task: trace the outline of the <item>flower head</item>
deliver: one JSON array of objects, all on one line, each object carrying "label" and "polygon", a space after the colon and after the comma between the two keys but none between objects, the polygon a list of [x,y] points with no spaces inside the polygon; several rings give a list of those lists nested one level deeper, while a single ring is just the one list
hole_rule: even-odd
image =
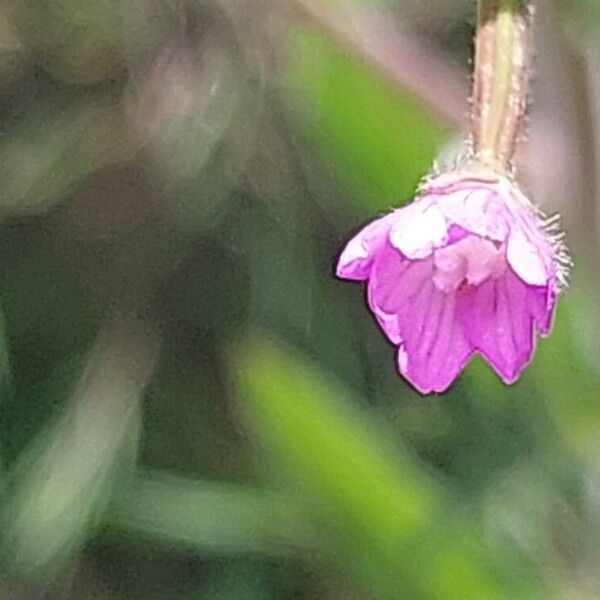
[{"label": "flower head", "polygon": [[535,345],[536,331],[543,335],[549,334],[557,295],[564,283],[569,260],[560,235],[554,232],[555,220],[546,220],[509,178],[488,171],[458,171],[434,177],[425,182],[414,202],[370,223],[348,242],[338,261],[337,274],[340,278],[367,281],[368,304],[389,340],[397,347],[399,371],[422,393],[441,392],[447,389],[475,352],[482,355],[506,383],[513,383],[531,359]]}]

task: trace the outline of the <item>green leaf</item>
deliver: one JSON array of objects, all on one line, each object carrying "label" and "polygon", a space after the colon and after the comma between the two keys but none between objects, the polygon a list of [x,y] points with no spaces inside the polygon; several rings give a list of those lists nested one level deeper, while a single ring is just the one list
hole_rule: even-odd
[{"label": "green leaf", "polygon": [[308,135],[338,176],[340,181],[351,193],[351,200],[360,212],[368,214],[388,209],[410,199],[420,179],[426,175],[439,151],[451,132],[451,126],[432,116],[417,98],[386,80],[354,56],[320,33],[301,33],[292,40],[293,57],[288,75],[288,83],[293,103],[300,107],[300,112],[308,125]]},{"label": "green leaf", "polygon": [[112,527],[143,537],[179,544],[205,556],[234,555],[247,553],[280,556],[315,547],[316,539],[310,530],[303,510],[288,496],[255,488],[216,482],[196,481],[154,473],[138,477],[136,482],[115,500],[111,509],[110,522]]},{"label": "green leaf", "polygon": [[344,390],[289,352],[259,338],[244,346],[240,354],[238,383],[242,416],[277,470],[284,475],[321,509],[322,531],[341,567],[358,580],[378,598],[420,598],[463,599],[466,589],[472,598],[536,598],[528,578],[518,582],[515,568],[496,556],[504,571],[489,563],[489,557],[478,533],[459,519],[452,502],[419,462],[399,443],[392,443],[386,430],[368,412],[360,410]]},{"label": "green leaf", "polygon": [[89,356],[86,367],[67,407],[32,443],[19,459],[9,478],[8,500],[0,516],[3,525],[2,556],[8,571],[29,578],[48,577],[64,567],[77,553],[89,534],[99,523],[106,504],[115,486],[131,468],[137,453],[140,418],[139,403],[144,384],[151,371],[157,340],[138,326],[126,321],[119,321],[105,331]]}]

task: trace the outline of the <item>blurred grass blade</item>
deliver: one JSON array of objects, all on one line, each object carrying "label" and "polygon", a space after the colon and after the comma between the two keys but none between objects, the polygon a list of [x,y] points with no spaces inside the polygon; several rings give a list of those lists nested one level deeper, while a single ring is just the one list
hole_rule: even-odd
[{"label": "blurred grass blade", "polygon": [[433,47],[424,36],[409,35],[407,31],[400,31],[393,15],[381,5],[369,6],[369,2],[364,2],[366,9],[358,7],[354,1],[337,0],[329,5],[318,0],[282,0],[289,4],[299,15],[376,72],[381,74],[405,92],[415,96],[436,121],[445,122],[460,129],[466,125],[465,99],[469,93],[467,83],[463,75],[450,64],[447,57]]},{"label": "blurred grass blade", "polygon": [[285,458],[285,467],[308,479],[330,502],[344,503],[344,512],[370,521],[367,525],[385,536],[391,527],[401,535],[420,530],[430,521],[437,510],[433,485],[418,470],[416,464],[406,455],[398,455],[396,448],[384,441],[368,416],[338,401],[345,395],[297,359],[271,346],[258,343],[247,348],[242,369],[242,393],[246,392],[244,409],[261,441],[265,442],[277,458]]},{"label": "blurred grass blade", "polygon": [[310,548],[315,545],[315,536],[311,533],[303,511],[287,496],[251,488],[215,482],[195,481],[164,475],[152,474],[138,479],[127,491],[116,499],[111,509],[110,522],[112,527],[142,536],[186,546],[203,555],[220,555],[254,553],[276,556]]},{"label": "blurred grass blade", "polygon": [[410,93],[395,86],[320,32],[303,32],[294,39],[291,65],[287,77],[292,103],[300,108],[300,112],[308,125],[307,134],[326,158],[345,187],[351,190],[355,207],[364,215],[387,209],[411,198],[419,181],[429,170],[433,161],[452,131],[452,127],[441,118],[436,118]]},{"label": "blurred grass blade", "polygon": [[528,579],[519,582],[519,576],[506,565],[504,572],[491,565],[476,531],[460,522],[451,504],[431,477],[405,449],[388,441],[386,432],[375,423],[372,416],[355,408],[345,392],[292,354],[260,338],[244,346],[240,354],[239,386],[243,416],[276,467],[299,486],[309,498],[323,509],[323,535],[348,574],[361,580],[376,598],[437,598],[442,599],[487,598],[534,598]]},{"label": "blurred grass blade", "polygon": [[4,134],[0,139],[0,217],[30,214],[47,210],[81,185],[88,176],[105,167],[126,160],[132,156],[132,143],[127,137],[126,124],[119,112],[119,103],[114,98],[99,98],[92,100],[75,102],[61,109],[60,100],[38,106],[35,116],[29,116],[21,123]]},{"label": "blurred grass blade", "polygon": [[[12,379],[9,354],[8,340],[6,330],[6,324],[2,302],[0,304],[0,403],[2,405],[11,394],[12,390]],[[3,448],[0,444],[0,498],[2,498],[5,490],[5,469]]]},{"label": "blurred grass blade", "polygon": [[59,418],[38,437],[20,459],[10,476],[8,504],[2,515],[4,538],[2,542],[2,557],[8,564],[8,572],[28,577],[47,576],[75,554],[91,529],[96,525],[119,475],[130,470],[136,457],[140,422],[139,400],[152,369],[157,348],[157,338],[138,324],[128,320],[121,320],[102,333],[88,359],[86,367],[68,405]]}]

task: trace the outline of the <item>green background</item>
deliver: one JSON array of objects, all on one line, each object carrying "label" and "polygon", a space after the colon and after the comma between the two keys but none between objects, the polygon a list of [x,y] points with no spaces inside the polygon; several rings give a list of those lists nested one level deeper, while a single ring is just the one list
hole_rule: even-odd
[{"label": "green background", "polygon": [[[600,337],[593,159],[598,109],[593,73],[600,47],[597,2],[540,3],[539,112],[534,101],[530,122],[532,147],[543,115],[546,132],[562,127],[569,111],[582,115],[578,127],[566,124],[576,147],[564,151],[577,168],[562,167],[575,198],[542,198],[531,179],[536,202],[563,210],[577,265],[571,288],[560,303],[553,334],[539,344],[536,358],[517,384],[507,389],[481,360],[476,358],[447,394],[422,397],[396,375],[393,351],[364,307],[363,289],[333,277],[335,259],[348,236],[371,217],[407,201],[440,154],[451,155],[462,135],[456,124],[466,119],[473,13],[470,2],[341,2],[209,1],[24,0],[0,4],[0,598],[205,598],[210,600],[600,598]],[[464,91],[464,115],[437,110],[434,99],[455,93],[440,87],[439,68]],[[547,181],[562,166],[535,154],[526,155],[524,169]],[[579,86],[565,101],[556,63]],[[411,42],[411,54],[394,55],[389,33]],[[389,31],[373,26],[382,9]],[[399,79],[372,56],[388,58]],[[412,85],[425,77],[431,88]]]}]

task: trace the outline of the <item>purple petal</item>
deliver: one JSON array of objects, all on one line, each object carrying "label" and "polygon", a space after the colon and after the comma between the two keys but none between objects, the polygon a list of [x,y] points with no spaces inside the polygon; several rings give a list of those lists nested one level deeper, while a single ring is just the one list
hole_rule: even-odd
[{"label": "purple petal", "polygon": [[445,391],[468,361],[471,351],[456,317],[455,294],[442,293],[432,281],[433,259],[411,261],[389,247],[382,253],[373,269],[368,290],[369,304],[389,339],[398,346],[398,365],[401,372],[418,390],[424,393]]},{"label": "purple petal", "polygon": [[460,227],[469,232],[484,238],[503,242],[507,237],[509,232],[508,217],[508,212],[503,201],[496,191],[484,186],[471,189],[459,189],[448,194],[439,199],[440,209],[449,222]]},{"label": "purple petal", "polygon": [[357,280],[364,280],[369,277],[374,258],[384,246],[388,236],[392,212],[370,223],[361,229],[346,245],[339,258],[336,270],[337,276],[344,279]]},{"label": "purple petal", "polygon": [[475,349],[481,353],[506,383],[513,383],[531,359],[535,344],[535,322],[542,329],[547,331],[550,321],[550,315],[546,305],[547,300],[543,288],[536,288],[528,285],[520,279],[509,268],[501,278],[490,279],[481,285],[461,295],[459,311],[465,325],[466,336]]},{"label": "purple petal", "polygon": [[369,305],[383,330],[392,343],[399,345],[402,341],[397,314],[404,306],[408,306],[423,287],[431,278],[433,271],[433,260],[412,261],[403,256],[388,243],[378,257],[372,270],[367,290],[368,300]]},{"label": "purple petal", "polygon": [[556,300],[556,293],[552,291],[549,287],[536,287],[525,285],[527,292],[527,301],[528,309],[532,314],[538,332],[543,336],[548,335],[551,329],[554,312],[554,308]]},{"label": "purple petal", "polygon": [[417,304],[400,318],[406,356],[399,355],[398,365],[402,374],[422,393],[441,392],[446,390],[466,365],[472,353],[472,349],[464,335],[462,326],[457,317],[455,293],[448,294],[441,291],[430,281]]},{"label": "purple petal", "polygon": [[448,225],[442,213],[436,203],[428,200],[418,200],[407,206],[394,212],[389,236],[391,244],[405,256],[410,259],[422,259],[428,257],[435,248],[443,246],[448,241]]},{"label": "purple petal", "polygon": [[545,286],[553,276],[552,259],[552,248],[539,231],[521,220],[516,220],[512,225],[507,247],[507,259],[511,267],[524,282],[536,286]]}]

